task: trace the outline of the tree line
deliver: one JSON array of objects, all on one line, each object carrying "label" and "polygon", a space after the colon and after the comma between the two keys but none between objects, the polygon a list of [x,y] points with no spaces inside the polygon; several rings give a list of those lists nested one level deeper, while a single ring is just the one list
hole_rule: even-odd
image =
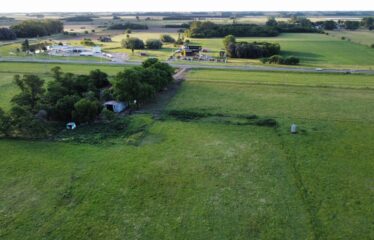
[{"label": "tree line", "polygon": [[124,23],[114,24],[108,27],[108,29],[113,30],[124,30],[128,29],[135,30],[144,30],[148,29],[148,26],[146,24],[142,24],[126,22],[127,23]]},{"label": "tree line", "polygon": [[258,42],[251,42],[253,43],[245,42],[237,42],[235,37],[233,35],[229,35],[224,38],[223,43],[228,57],[235,58],[245,58],[254,59],[258,58],[269,57],[273,55],[279,54],[280,50],[280,46],[278,43]]},{"label": "tree line", "polygon": [[8,113],[0,109],[0,135],[12,137],[43,137],[49,135],[58,128],[70,121],[81,123],[93,122],[97,119],[105,119],[108,115],[108,111],[103,106],[103,102],[110,100],[126,101],[130,106],[134,104],[138,106],[154,98],[156,92],[161,91],[173,80],[172,76],[174,69],[166,63],[162,63],[155,59],[149,59],[142,63],[142,67],[134,67],[120,72],[116,75],[111,83],[107,74],[99,70],[94,70],[86,75],[79,75],[71,73],[63,73],[60,67],[54,67],[51,71],[53,79],[47,83],[37,75],[14,75],[14,82],[18,87],[20,92],[11,99],[12,107]]},{"label": "tree line", "polygon": [[186,37],[197,38],[204,38],[223,37],[230,34],[239,37],[271,37],[279,35],[279,31],[275,28],[270,26],[261,26],[253,24],[239,24],[221,25],[208,21],[200,22],[202,21],[193,21],[190,26],[185,32]]},{"label": "tree line", "polygon": [[58,20],[54,20],[48,19],[46,20],[27,20],[15,25],[11,26],[10,29],[15,33],[17,37],[21,38],[25,38],[40,37],[54,34],[63,32],[63,23]]}]

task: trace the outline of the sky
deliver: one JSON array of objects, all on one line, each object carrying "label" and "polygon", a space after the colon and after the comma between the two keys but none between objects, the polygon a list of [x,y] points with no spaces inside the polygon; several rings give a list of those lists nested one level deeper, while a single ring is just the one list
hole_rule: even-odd
[{"label": "sky", "polygon": [[130,12],[135,11],[140,12],[175,11],[179,12],[200,11],[338,11],[342,11],[365,10],[370,11],[374,10],[374,0],[356,0],[354,1],[348,0],[281,0],[192,0],[182,1],[178,0],[9,0],[5,4],[1,4],[0,11],[4,13],[9,12]]}]

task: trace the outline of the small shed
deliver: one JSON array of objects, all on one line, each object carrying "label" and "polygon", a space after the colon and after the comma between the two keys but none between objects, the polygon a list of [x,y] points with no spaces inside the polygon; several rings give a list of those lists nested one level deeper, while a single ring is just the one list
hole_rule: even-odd
[{"label": "small shed", "polygon": [[114,101],[108,101],[104,103],[104,107],[110,111],[117,113],[119,113],[123,111],[127,108],[127,106],[124,102]]}]

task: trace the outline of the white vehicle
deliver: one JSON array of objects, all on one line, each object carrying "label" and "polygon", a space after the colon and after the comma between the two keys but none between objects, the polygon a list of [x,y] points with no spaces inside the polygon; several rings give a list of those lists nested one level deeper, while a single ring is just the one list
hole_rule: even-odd
[{"label": "white vehicle", "polygon": [[314,70],[319,71],[323,71],[323,69],[321,68],[317,68]]}]

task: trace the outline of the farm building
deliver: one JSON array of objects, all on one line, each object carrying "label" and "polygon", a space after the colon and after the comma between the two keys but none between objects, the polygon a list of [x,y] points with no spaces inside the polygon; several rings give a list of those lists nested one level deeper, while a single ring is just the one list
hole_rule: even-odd
[{"label": "farm building", "polygon": [[110,111],[117,113],[119,113],[125,110],[127,106],[125,103],[116,101],[109,101],[104,103],[105,108],[109,110]]},{"label": "farm building", "polygon": [[184,45],[180,48],[179,53],[180,51],[181,55],[186,57],[187,56],[195,56],[199,54],[202,49],[202,47],[197,45]]},{"label": "farm building", "polygon": [[111,37],[107,36],[100,36],[98,40],[102,42],[112,42],[112,41]]}]

